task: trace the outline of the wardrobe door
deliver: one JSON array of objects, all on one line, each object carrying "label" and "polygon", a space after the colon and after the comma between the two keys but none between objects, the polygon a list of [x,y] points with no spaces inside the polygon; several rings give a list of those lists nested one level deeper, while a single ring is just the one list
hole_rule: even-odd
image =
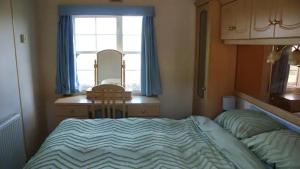
[{"label": "wardrobe door", "polygon": [[276,16],[276,20],[280,23],[276,25],[275,32],[275,37],[300,37],[300,8],[299,10],[300,4],[300,0],[279,0],[278,7],[279,10],[278,11]]},{"label": "wardrobe door", "polygon": [[0,168],[7,169],[17,169],[22,168],[24,164],[26,159],[24,147],[24,141],[22,125],[21,110],[19,93],[18,82],[18,78],[16,64],[16,59],[14,41],[12,18],[11,9],[11,4],[10,0],[0,0]]},{"label": "wardrobe door", "polygon": [[10,2],[9,0],[0,0],[0,36],[1,34],[0,43],[0,83],[0,98],[1,96],[0,105],[0,124],[10,118],[16,114],[21,113],[19,93],[18,86],[17,74],[16,63],[14,43],[13,29]]},{"label": "wardrobe door", "polygon": [[252,7],[253,13],[251,31],[251,38],[273,38],[274,36],[274,31],[275,27],[273,22],[275,21],[276,3],[276,1],[272,0],[253,0],[253,9]]}]

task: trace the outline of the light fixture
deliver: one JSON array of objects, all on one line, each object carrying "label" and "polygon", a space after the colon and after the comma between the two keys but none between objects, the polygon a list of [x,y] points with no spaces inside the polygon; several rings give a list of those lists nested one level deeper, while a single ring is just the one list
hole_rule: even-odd
[{"label": "light fixture", "polygon": [[272,50],[268,57],[267,62],[268,63],[273,64],[280,59],[282,53],[284,48],[286,47],[284,47],[280,49],[277,47],[273,46]]},{"label": "light fixture", "polygon": [[300,66],[300,49],[299,51],[300,46],[298,45],[296,45],[292,47],[292,50],[290,54],[289,55],[289,59],[288,63],[291,65],[298,66]]}]

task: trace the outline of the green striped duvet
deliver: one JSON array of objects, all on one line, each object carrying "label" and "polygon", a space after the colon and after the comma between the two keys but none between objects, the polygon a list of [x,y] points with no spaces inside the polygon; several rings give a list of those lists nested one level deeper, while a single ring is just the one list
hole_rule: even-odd
[{"label": "green striped duvet", "polygon": [[153,168],[192,169],[228,169],[239,168],[243,169],[252,168],[258,169],[263,168],[261,162],[238,141],[212,121],[204,117],[199,117],[195,116],[182,120],[158,119],[144,119],[134,118],[113,120],[113,119],[80,120],[72,119],[66,120],[60,124],[50,136],[46,140],[34,157],[25,165],[25,169],[58,168],[119,168],[124,169],[143,168],[148,169]]}]

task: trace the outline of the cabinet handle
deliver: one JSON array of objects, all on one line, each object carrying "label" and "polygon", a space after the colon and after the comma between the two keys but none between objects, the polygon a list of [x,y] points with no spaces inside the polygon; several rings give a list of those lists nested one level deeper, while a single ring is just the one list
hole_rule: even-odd
[{"label": "cabinet handle", "polygon": [[236,30],[238,28],[235,26],[229,26],[228,29],[230,31]]},{"label": "cabinet handle", "polygon": [[269,20],[269,24],[272,25],[280,24],[283,23],[279,20],[275,19],[273,20]]},{"label": "cabinet handle", "polygon": [[275,19],[274,23],[275,21],[275,24],[277,24],[281,25],[282,23],[282,21],[280,20]]}]

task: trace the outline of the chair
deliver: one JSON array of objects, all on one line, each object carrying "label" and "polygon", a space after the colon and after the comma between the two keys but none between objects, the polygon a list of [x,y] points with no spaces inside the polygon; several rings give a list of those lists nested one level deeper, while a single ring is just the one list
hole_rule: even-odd
[{"label": "chair", "polygon": [[95,108],[99,106],[102,114],[102,117],[106,117],[106,113],[108,118],[116,118],[116,113],[119,109],[117,108],[121,107],[121,113],[123,118],[127,116],[126,101],[127,100],[125,91],[124,87],[116,85],[108,84],[102,84],[104,85],[99,85],[92,88],[91,94],[89,98],[92,102],[91,110],[92,112],[92,118],[95,118],[97,109]]},{"label": "chair", "polygon": [[116,50],[107,49],[109,50],[104,50],[97,53],[97,61],[96,59],[94,64],[95,74],[95,86],[103,84],[112,84],[119,85],[125,87],[125,61],[123,61],[123,54]]}]

